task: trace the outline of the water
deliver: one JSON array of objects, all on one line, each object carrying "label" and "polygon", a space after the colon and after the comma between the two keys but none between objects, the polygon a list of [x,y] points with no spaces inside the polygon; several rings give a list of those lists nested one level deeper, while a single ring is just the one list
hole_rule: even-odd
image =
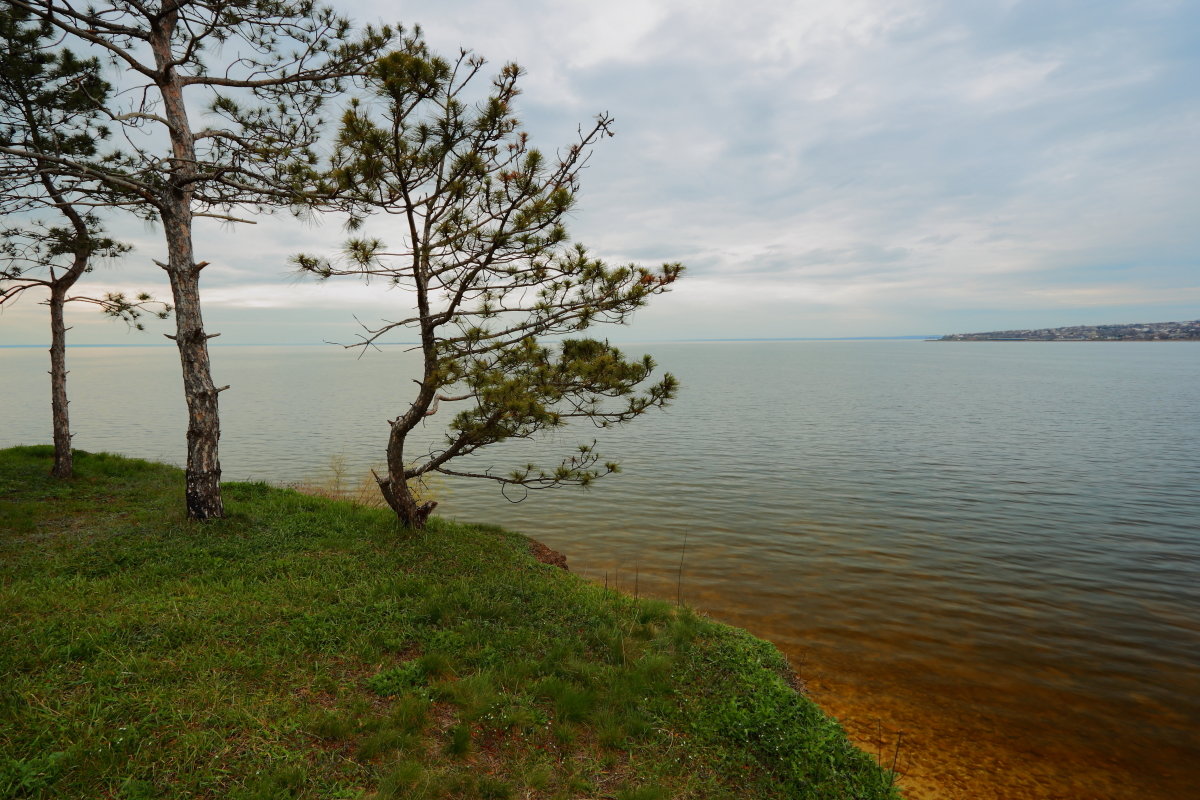
[{"label": "water", "polygon": [[[511,504],[489,483],[438,483],[442,514],[521,529],[567,554],[574,571],[628,590],[683,600],[778,642],[817,699],[840,718],[860,744],[890,764],[895,749],[912,798],[1176,798],[1192,795],[1200,775],[1200,347],[1187,343],[1060,343],[782,342],[657,344],[626,349],[650,352],[684,384],[674,407],[602,436],[602,451],[625,468],[590,491],[560,490]],[[338,455],[355,477],[382,460],[386,419],[402,411],[417,361],[400,347],[362,358],[331,347],[214,347],[216,382],[234,387],[222,396],[224,477],[285,482],[322,478]],[[181,463],[185,449],[177,357],[171,348],[95,348],[69,352],[76,446]],[[0,349],[4,419],[0,446],[51,440],[45,351]],[[547,450],[522,442],[476,463],[500,469]],[[552,437],[561,449],[592,438],[589,431],[571,430]],[[432,444],[445,410],[421,434]]]}]

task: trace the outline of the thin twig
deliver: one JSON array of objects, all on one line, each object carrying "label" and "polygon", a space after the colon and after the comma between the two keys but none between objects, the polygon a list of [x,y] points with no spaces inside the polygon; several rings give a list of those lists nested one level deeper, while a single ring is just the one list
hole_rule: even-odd
[{"label": "thin twig", "polygon": [[689,530],[685,529],[681,554],[677,575],[677,606],[682,606],[681,582],[682,576],[682,572],[686,555],[686,547]]},{"label": "thin twig", "polygon": [[900,750],[903,735],[903,731],[898,731],[897,736],[897,740],[894,752],[893,759],[890,769],[890,782],[893,787],[896,781],[897,776],[896,767],[898,759],[898,754]]}]

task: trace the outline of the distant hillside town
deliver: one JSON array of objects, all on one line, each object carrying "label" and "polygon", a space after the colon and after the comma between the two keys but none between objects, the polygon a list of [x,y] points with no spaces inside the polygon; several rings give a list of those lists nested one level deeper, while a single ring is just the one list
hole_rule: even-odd
[{"label": "distant hillside town", "polygon": [[1049,329],[998,331],[947,335],[934,341],[1171,341],[1200,340],[1200,319],[1182,322],[1171,322],[1074,326]]}]

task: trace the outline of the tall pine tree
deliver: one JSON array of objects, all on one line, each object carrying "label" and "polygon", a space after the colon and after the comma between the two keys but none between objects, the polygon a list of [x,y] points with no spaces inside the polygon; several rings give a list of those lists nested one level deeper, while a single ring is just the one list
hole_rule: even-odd
[{"label": "tall pine tree", "polygon": [[[238,223],[250,212],[310,204],[317,198],[314,145],[319,137],[324,103],[373,63],[391,39],[390,29],[355,31],[348,19],[310,0],[119,0],[99,6],[83,6],[58,0],[7,0],[12,7],[55,29],[61,37],[104,55],[122,74],[121,96],[132,106],[113,107],[96,97],[97,106],[121,132],[122,148],[99,159],[62,154],[55,161],[61,172],[80,180],[92,180],[143,205],[162,226],[167,260],[159,263],[170,279],[184,391],[188,411],[186,485],[187,516],[202,520],[224,516],[220,484],[218,392],[212,376],[208,342],[201,309],[200,276],[208,262],[195,257],[193,220],[204,215]],[[5,142],[0,154],[30,158],[28,147]],[[210,124],[197,126],[191,114],[202,107],[211,111]]]},{"label": "tall pine tree", "polygon": [[[106,190],[103,182],[59,169],[63,162],[95,160],[99,144],[110,135],[99,107],[110,99],[112,87],[102,79],[99,60],[78,58],[69,50],[55,47],[52,27],[4,1],[0,8],[0,143],[10,150],[0,154],[0,210],[8,224],[0,232],[0,305],[11,303],[31,290],[46,291],[51,327],[51,407],[55,456],[52,475],[69,478],[73,472],[67,386],[65,305],[73,301],[98,305],[104,312],[141,327],[135,320],[150,306],[163,318],[171,310],[145,293],[132,300],[116,292],[97,297],[70,295],[80,278],[93,269],[97,259],[120,256],[130,248],[106,236],[98,211],[102,208],[125,205],[129,200]],[[48,212],[59,224],[48,223],[41,215]],[[23,150],[24,156],[13,155],[11,150]]]}]

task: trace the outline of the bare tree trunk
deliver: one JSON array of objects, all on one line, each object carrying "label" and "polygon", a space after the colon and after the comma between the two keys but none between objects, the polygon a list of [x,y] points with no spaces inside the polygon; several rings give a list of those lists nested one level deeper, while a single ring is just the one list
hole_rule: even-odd
[{"label": "bare tree trunk", "polygon": [[70,478],[73,474],[73,465],[66,384],[65,343],[66,329],[64,319],[65,287],[53,286],[49,303],[50,308],[52,341],[50,350],[52,399],[52,415],[54,450],[54,463],[51,473],[55,478]]},{"label": "bare tree trunk", "polygon": [[395,513],[403,526],[416,530],[424,528],[431,513],[438,504],[432,500],[418,505],[407,482],[403,457],[403,444],[406,433],[399,424],[393,424],[387,452],[388,470],[387,476],[383,478],[376,477],[384,498]]},{"label": "bare tree trunk", "polygon": [[199,267],[193,263],[190,226],[183,226],[173,215],[163,215],[170,262],[168,272],[173,294],[177,332],[174,337],[180,354],[185,397],[188,409],[186,481],[186,504],[188,517],[197,521],[224,517],[220,485],[221,470],[218,455],[220,433],[217,389],[212,379],[210,360],[199,300]]},{"label": "bare tree trunk", "polygon": [[203,265],[195,263],[192,236],[192,200],[196,158],[195,143],[183,97],[183,81],[176,70],[171,49],[171,37],[178,21],[178,6],[157,20],[150,41],[156,64],[161,71],[158,81],[170,134],[173,160],[171,185],[167,188],[160,212],[167,244],[168,262],[165,267],[170,280],[174,300],[177,331],[175,338],[181,359],[185,397],[189,415],[187,436],[186,503],[188,517],[197,520],[221,518],[224,512],[220,488],[218,391],[212,379],[209,356],[200,305],[199,275]]}]

